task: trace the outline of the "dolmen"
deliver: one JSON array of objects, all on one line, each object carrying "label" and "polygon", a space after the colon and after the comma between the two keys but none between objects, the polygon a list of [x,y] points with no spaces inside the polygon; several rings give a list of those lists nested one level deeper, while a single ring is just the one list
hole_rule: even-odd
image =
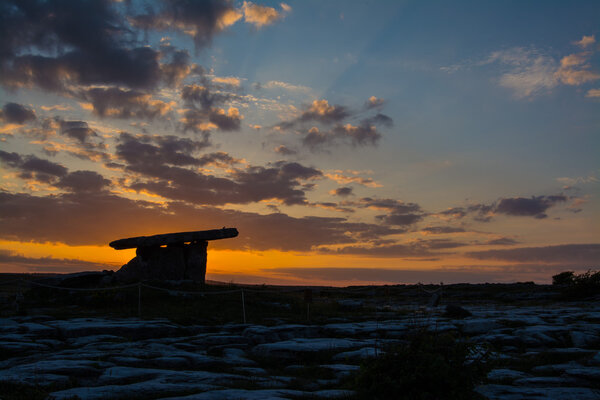
[{"label": "dolmen", "polygon": [[148,280],[191,280],[201,283],[205,282],[208,240],[213,240],[231,238],[238,236],[237,228],[224,228],[220,229],[162,234],[150,236],[144,236],[115,240],[108,245],[117,250],[136,248],[136,256],[114,274],[117,280],[123,282],[134,282]]}]

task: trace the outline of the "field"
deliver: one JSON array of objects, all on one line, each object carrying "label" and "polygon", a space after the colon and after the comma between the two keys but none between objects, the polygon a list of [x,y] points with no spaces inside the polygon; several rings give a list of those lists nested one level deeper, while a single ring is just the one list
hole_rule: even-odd
[{"label": "field", "polygon": [[600,387],[600,314],[596,298],[568,299],[558,286],[528,283],[468,285],[408,285],[352,287],[347,288],[258,286],[211,283],[202,286],[189,282],[146,282],[122,288],[102,281],[103,274],[72,276],[5,275],[1,277],[0,370],[0,390],[3,399],[31,398],[82,399],[111,398],[191,399],[286,398],[381,398],[466,398],[515,399],[526,398],[598,399]]}]

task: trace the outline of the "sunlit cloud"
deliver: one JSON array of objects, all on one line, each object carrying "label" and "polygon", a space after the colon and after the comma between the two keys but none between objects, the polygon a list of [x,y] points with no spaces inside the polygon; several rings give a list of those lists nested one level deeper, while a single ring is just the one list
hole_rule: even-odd
[{"label": "sunlit cloud", "polygon": [[222,84],[229,85],[236,87],[239,87],[241,84],[241,79],[237,77],[215,77],[211,79],[213,82]]},{"label": "sunlit cloud", "polygon": [[43,106],[45,105],[40,106],[41,109],[48,112],[57,111],[69,111],[73,110],[73,107],[69,105],[61,104],[57,104],[59,105],[47,106]]},{"label": "sunlit cloud", "polygon": [[595,39],[595,35],[592,35],[588,36],[584,35],[581,40],[577,41],[576,41],[573,43],[579,46],[579,47],[586,48],[592,45],[596,42]]},{"label": "sunlit cloud", "polygon": [[[547,92],[561,84],[577,86],[600,79],[600,72],[594,71],[590,62],[594,50],[571,54],[561,57],[559,61],[541,51],[531,48],[516,47],[510,49],[493,52],[481,65],[493,63],[499,63],[510,66],[510,70],[502,74],[499,79],[499,84],[512,90],[517,98],[523,98],[532,97]],[[579,41],[573,43],[584,49],[595,43],[595,36],[585,36]]]},{"label": "sunlit cloud", "polygon": [[599,98],[600,96],[600,89],[591,89],[587,91],[586,96],[586,97],[593,98]]},{"label": "sunlit cloud", "polygon": [[248,1],[244,1],[241,8],[244,15],[244,20],[248,23],[253,24],[255,27],[260,28],[269,25],[282,18],[283,18],[284,13],[288,13],[291,11],[291,7],[284,3],[281,3],[283,13],[277,11],[275,8],[271,7],[258,5]]},{"label": "sunlit cloud", "polygon": [[313,90],[308,87],[300,85],[296,85],[284,82],[271,80],[264,84],[260,85],[261,88],[270,89],[278,88],[287,90],[291,91],[306,92],[310,92]]},{"label": "sunlit cloud", "polygon": [[367,178],[359,176],[364,173],[360,171],[345,170],[347,171],[337,170],[330,173],[326,173],[325,176],[339,184],[346,184],[355,183],[364,186],[374,188],[382,187],[383,185],[377,182],[371,178]]}]

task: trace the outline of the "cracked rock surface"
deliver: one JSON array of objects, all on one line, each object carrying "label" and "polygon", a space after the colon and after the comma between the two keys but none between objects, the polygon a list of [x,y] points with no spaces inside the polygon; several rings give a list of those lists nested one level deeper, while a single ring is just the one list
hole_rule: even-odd
[{"label": "cracked rock surface", "polygon": [[[390,344],[402,342],[414,326],[434,332],[453,331],[475,343],[492,350],[494,364],[485,382],[475,389],[487,399],[600,399],[600,309],[584,303],[545,306],[464,305],[472,315],[458,320],[444,316],[443,307],[424,309],[408,308],[385,312],[385,318],[356,321],[338,319],[325,324],[275,324],[271,326],[247,324],[205,325],[179,325],[166,319],[104,318],[85,318],[57,319],[41,316],[0,318],[0,382],[40,387],[47,392],[50,399],[150,398],[155,399],[250,399],[346,398],[352,394],[347,384],[357,372],[364,358],[377,357]],[[312,375],[307,378],[306,360],[310,360]]]}]

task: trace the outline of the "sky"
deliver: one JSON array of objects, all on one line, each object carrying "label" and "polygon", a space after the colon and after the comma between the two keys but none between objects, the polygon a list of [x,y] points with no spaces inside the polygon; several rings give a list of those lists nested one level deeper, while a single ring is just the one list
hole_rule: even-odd
[{"label": "sky", "polygon": [[0,0],[0,272],[70,272],[119,268],[135,255],[135,250],[114,250],[107,245],[118,238],[236,226],[239,237],[209,242],[207,280],[245,283],[332,285],[533,281],[547,284],[558,271],[600,269],[600,1],[292,1],[280,2],[220,1]]}]

